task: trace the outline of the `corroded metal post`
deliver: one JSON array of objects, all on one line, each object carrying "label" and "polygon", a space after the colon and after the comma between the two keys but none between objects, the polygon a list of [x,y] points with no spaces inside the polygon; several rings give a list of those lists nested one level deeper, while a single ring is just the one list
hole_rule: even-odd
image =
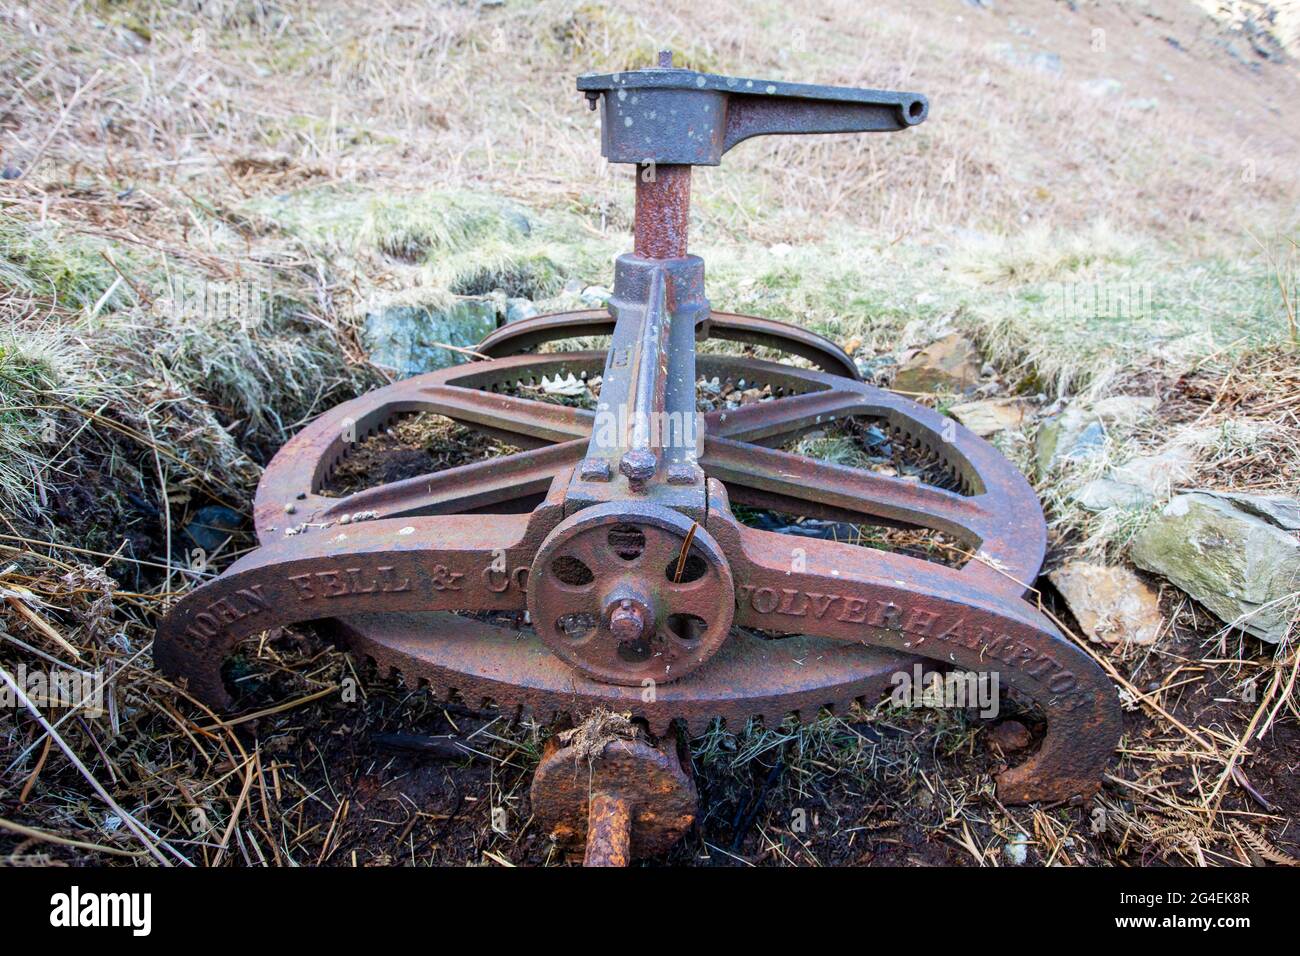
[{"label": "corroded metal post", "polygon": [[692,173],[690,165],[676,164],[658,165],[651,163],[636,165],[636,186],[634,244],[634,255],[652,259],[680,258],[687,255],[690,198]]}]

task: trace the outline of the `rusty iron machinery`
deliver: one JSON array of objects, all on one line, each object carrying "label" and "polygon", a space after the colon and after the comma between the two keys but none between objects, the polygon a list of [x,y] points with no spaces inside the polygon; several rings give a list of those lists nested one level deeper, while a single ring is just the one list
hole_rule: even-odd
[{"label": "rusty iron machinery", "polygon": [[[1093,792],[1120,733],[1116,691],[1093,660],[1024,599],[1044,559],[1046,532],[1041,507],[1023,476],[991,446],[937,411],[864,382],[850,357],[822,336],[778,321],[713,311],[704,291],[704,262],[686,250],[692,165],[716,165],[735,144],[756,135],[904,131],[926,120],[929,102],[919,94],[751,80],[673,68],[669,54],[655,68],[580,77],[577,86],[601,113],[603,155],[635,169],[634,251],[618,257],[609,308],[539,316],[502,326],[476,348],[479,359],[383,387],[323,414],[287,443],[266,468],[254,501],[258,548],[179,602],[159,625],[154,647],[157,665],[214,708],[230,706],[222,665],[240,640],[280,625],[322,621],[354,651],[415,686],[548,721],[602,710],[633,715],[655,736],[677,724],[696,734],[718,718],[733,726],[880,699],[894,675],[917,666],[998,673],[1001,685],[1039,708],[1047,726],[1035,751],[997,777],[998,798],[1010,802],[1066,800]],[[323,493],[334,468],[367,436],[419,412],[437,414],[523,450],[337,497]],[[940,531],[970,559],[958,566],[833,540],[795,537],[742,523],[735,506],[823,520]],[[812,432],[856,422],[922,453],[932,464],[921,481],[798,456],[781,447]],[[697,383],[715,378],[760,386],[771,399],[697,415]],[[594,410],[535,399],[542,377],[601,380]],[[709,338],[755,346],[800,360],[799,365],[695,349]],[[606,351],[537,351],[558,340],[609,335]],[[632,804],[624,793],[602,803],[626,817]]]}]

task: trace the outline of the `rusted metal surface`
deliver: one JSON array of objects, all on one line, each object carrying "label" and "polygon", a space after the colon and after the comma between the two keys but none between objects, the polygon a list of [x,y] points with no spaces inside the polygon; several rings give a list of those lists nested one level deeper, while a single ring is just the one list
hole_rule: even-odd
[{"label": "rusted metal surface", "polygon": [[657,505],[612,503],[587,508],[567,519],[548,536],[532,567],[528,608],[537,633],[558,657],[594,680],[618,684],[669,683],[683,678],[709,660],[728,638],[735,606],[733,581],[725,555],[709,533],[676,511]]},{"label": "rusted metal surface", "polygon": [[742,141],[760,135],[901,131],[920,124],[928,117],[929,102],[923,94],[838,87],[714,75],[682,69],[653,68],[609,74],[587,74],[579,77],[577,87],[602,109],[602,155],[612,163],[649,164],[720,165],[722,154]]},{"label": "rusted metal surface", "polygon": [[[604,710],[633,715],[657,735],[679,722],[698,733],[718,718],[734,726],[756,716],[768,722],[879,699],[894,675],[914,668],[997,671],[1002,685],[1042,708],[1048,728],[1036,751],[998,777],[998,795],[1006,801],[1060,800],[1094,791],[1120,732],[1116,692],[1096,664],[1023,599],[1043,562],[1046,534],[1040,506],[1024,477],[989,445],[936,411],[861,381],[850,357],[814,333],[765,319],[712,312],[704,291],[704,262],[686,253],[690,164],[711,164],[734,142],[763,133],[906,128],[926,118],[923,96],[748,82],[667,68],[585,79],[579,85],[604,106],[606,156],[639,164],[636,250],[617,259],[610,310],[542,316],[502,328],[479,345],[483,360],[399,382],[333,409],[302,429],[268,465],[256,496],[255,523],[261,547],[179,602],[158,628],[154,655],[160,667],[210,705],[229,706],[221,664],[241,639],[283,624],[317,621],[385,672],[476,707],[490,705],[546,721]],[[332,472],[361,440],[417,412],[437,414],[521,448],[521,452],[334,497],[323,492]],[[738,520],[732,504],[790,515],[938,531],[950,541],[947,563],[751,528]],[[871,428],[924,457],[925,471],[909,480],[796,456],[780,446],[836,423]],[[581,794],[565,794],[572,832],[597,832],[598,857],[613,862],[638,854],[638,790],[629,771],[627,790],[612,786],[574,818]],[[702,415],[702,436],[655,429],[656,416],[695,421],[697,380],[716,377],[760,387],[771,399]],[[544,375],[603,379],[594,410],[528,399]],[[696,340],[711,337],[773,348],[813,363],[810,370],[739,355],[695,355]],[[553,339],[610,334],[608,351],[528,354]],[[631,159],[629,133],[645,118],[652,133],[648,149]],[[546,786],[559,793],[557,764],[544,762]],[[678,118],[661,118],[656,102],[679,110]],[[691,145],[655,141],[667,131]]]},{"label": "rusted metal surface", "polygon": [[670,734],[656,746],[639,735],[629,740],[617,736],[592,746],[560,745],[553,736],[534,777],[530,795],[533,812],[558,845],[570,848],[585,846],[584,866],[625,866],[633,860],[657,856],[671,847],[693,824],[697,799],[695,784],[680,762],[676,738]]},{"label": "rusted metal surface", "polygon": [[691,167],[687,165],[651,165],[637,166],[636,173],[634,251],[637,256],[654,259],[678,258],[687,255],[691,177]]},{"label": "rusted metal surface", "polygon": [[[773,320],[729,313],[711,312],[704,329],[704,338],[745,343],[773,349],[805,359],[821,370],[855,380],[862,378],[851,358],[832,342],[808,330]],[[607,310],[586,310],[536,316],[504,326],[488,336],[476,347],[476,351],[490,359],[528,352],[541,344],[569,338],[609,335],[614,327],[614,319]]]},{"label": "rusted metal surface", "polygon": [[[1048,736],[1031,762],[1004,775],[999,785],[1009,800],[1090,792],[1119,732],[1114,692],[1098,669],[1020,598],[1044,557],[1045,527],[1030,487],[1011,465],[984,442],[934,412],[886,391],[836,376],[730,356],[699,356],[701,376],[746,374],[782,389],[777,400],[709,414],[702,467],[713,476],[705,528],[727,558],[736,594],[735,624],[807,636],[777,641],[746,639],[735,629],[707,663],[643,701],[640,687],[602,683],[572,669],[538,640],[522,641],[514,629],[401,611],[525,610],[534,560],[563,515],[570,472],[583,455],[592,414],[537,402],[529,414],[491,387],[565,370],[599,370],[600,352],[567,356],[520,356],[462,366],[393,385],[327,413],[293,439],[268,467],[258,499],[259,534],[265,546],[183,601],[160,629],[155,652],[164,671],[189,677],[191,689],[219,707],[228,703],[219,664],[241,638],[290,621],[342,619],[340,631],[357,651],[443,695],[522,709],[541,720],[603,706],[637,714],[662,731],[677,717],[701,731],[715,716],[735,724],[757,715],[769,721],[880,697],[892,673],[909,670],[916,659],[975,667],[996,659],[1003,681],[1042,706],[1049,716]],[[465,466],[465,484],[442,484],[452,470],[338,499],[318,496],[323,467],[347,421],[369,421],[371,431],[412,407],[440,410],[458,420],[516,434],[549,433],[554,443],[492,461],[493,469]],[[852,416],[870,416],[905,427],[940,451],[965,494],[817,462],[765,447]],[[741,526],[731,517],[729,498],[790,513],[940,528],[978,555],[959,569],[828,541],[790,538]],[[458,502],[511,501],[501,475],[534,475],[533,484],[549,481],[552,495],[530,515],[454,516],[440,513]],[[376,506],[379,518],[344,526],[336,519],[362,504]],[[793,575],[789,560],[795,543],[806,555],[806,571]],[[294,578],[313,573],[311,598]],[[461,388],[479,399],[440,400]],[[297,515],[285,515],[285,500],[298,501]],[[285,529],[306,524],[309,530],[287,537]],[[437,492],[456,487],[454,499]]]}]

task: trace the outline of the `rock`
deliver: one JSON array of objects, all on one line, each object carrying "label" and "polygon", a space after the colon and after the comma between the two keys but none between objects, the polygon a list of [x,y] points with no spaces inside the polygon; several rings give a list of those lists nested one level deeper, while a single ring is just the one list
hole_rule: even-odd
[{"label": "rock", "polygon": [[1009,718],[990,729],[988,743],[995,745],[1005,754],[1010,754],[1026,749],[1032,742],[1032,736],[1027,728],[1020,722]]},{"label": "rock", "polygon": [[1177,496],[1134,538],[1130,553],[1137,566],[1163,575],[1217,615],[1221,620],[1271,643],[1282,642],[1296,614],[1295,593],[1300,587],[1300,542],[1279,527],[1220,496],[1195,492]]},{"label": "rock", "polygon": [[571,278],[565,281],[562,291],[568,295],[578,295],[584,287],[580,279],[575,278]]},{"label": "rock", "polygon": [[1176,486],[1187,482],[1194,473],[1196,462],[1195,447],[1189,444],[1173,444],[1156,454],[1137,457],[1110,471],[1106,477],[1092,481],[1071,496],[1083,507],[1094,512],[1114,508],[1133,510],[1169,497]]},{"label": "rock", "polygon": [[1049,418],[1040,425],[1035,440],[1035,455],[1038,478],[1043,478],[1063,461],[1079,461],[1090,457],[1104,450],[1108,428],[1129,428],[1150,415],[1159,403],[1152,397],[1120,395],[1111,397],[1086,406],[1071,405],[1058,415]]},{"label": "rock", "polygon": [[507,324],[520,321],[538,315],[539,311],[531,300],[523,297],[513,297],[507,299],[505,305],[505,320]]},{"label": "rock", "polygon": [[755,512],[754,525],[760,529],[793,536],[830,540],[848,543],[856,543],[862,538],[861,528],[849,523],[807,518],[795,523],[788,524],[770,512]]},{"label": "rock", "polygon": [[1089,482],[1071,494],[1071,499],[1087,511],[1100,512],[1111,509],[1135,510],[1152,503],[1152,497],[1143,489],[1108,478],[1100,478]]},{"label": "rock", "polygon": [[22,171],[18,168],[7,163],[0,172],[0,178],[7,180],[14,180],[22,177]]},{"label": "rock", "polygon": [[1098,401],[1089,406],[1092,413],[1097,419],[1111,426],[1130,427],[1149,417],[1158,405],[1158,400],[1151,396],[1115,395]]},{"label": "rock", "polygon": [[892,388],[910,392],[963,391],[978,384],[981,362],[973,344],[961,333],[952,333],[920,350],[901,367],[894,377]]},{"label": "rock", "polygon": [[1004,846],[1003,852],[1010,864],[1019,866],[1026,863],[1028,855],[1028,848],[1031,842],[1028,835],[1023,832],[1019,833]]},{"label": "rock", "polygon": [[231,535],[239,531],[243,525],[243,519],[239,513],[227,507],[219,505],[208,505],[198,509],[182,529],[182,535],[192,547],[200,548],[209,555],[213,554],[228,540]]},{"label": "rock", "polygon": [[604,286],[592,285],[583,289],[580,298],[584,305],[593,309],[606,307],[612,295],[611,291]]},{"label": "rock", "polygon": [[1292,531],[1300,530],[1300,500],[1279,496],[1270,496],[1230,492],[1200,492],[1226,501],[1285,530]]},{"label": "rock", "polygon": [[531,223],[527,216],[521,211],[517,209],[507,209],[504,213],[504,217],[510,224],[514,230],[524,237],[530,236],[532,231]]},{"label": "rock", "polygon": [[1096,565],[1080,561],[1072,561],[1049,574],[1049,578],[1061,593],[1084,632],[1093,642],[1112,644],[1126,642],[1142,645],[1152,644],[1159,634],[1163,621],[1159,608],[1158,593],[1125,567]]},{"label": "rock", "polygon": [[985,437],[1001,431],[1019,429],[1023,424],[1029,409],[1029,403],[1018,399],[997,399],[964,403],[950,407],[948,412],[963,425],[977,435]]},{"label": "rock", "polygon": [[1035,458],[1038,475],[1041,479],[1060,464],[1067,461],[1080,461],[1100,452],[1104,448],[1106,436],[1105,426],[1082,411],[1071,407],[1059,415],[1051,417],[1041,424],[1035,438]]},{"label": "rock", "polygon": [[1123,88],[1123,82],[1110,77],[1101,77],[1083,81],[1079,85],[1080,89],[1088,95],[1097,98],[1103,98],[1118,94]]},{"label": "rock", "polygon": [[1139,456],[1112,470],[1109,476],[1114,480],[1140,488],[1150,494],[1153,499],[1165,497],[1172,493],[1174,487],[1189,480],[1194,472],[1196,463],[1196,450],[1192,445],[1173,444],[1152,455]]},{"label": "rock", "polygon": [[886,355],[870,357],[863,354],[855,355],[854,363],[863,379],[868,382],[879,382],[887,373],[898,364],[894,356]]},{"label": "rock", "polygon": [[1142,98],[1127,100],[1123,105],[1126,109],[1143,112],[1156,110],[1159,106],[1159,100],[1154,98]]},{"label": "rock", "polygon": [[469,355],[441,346],[448,345],[468,350],[497,327],[497,307],[489,297],[459,299],[444,310],[407,305],[394,305],[369,312],[365,318],[363,338],[369,357],[376,365],[393,370],[401,378],[446,367],[469,359]]}]

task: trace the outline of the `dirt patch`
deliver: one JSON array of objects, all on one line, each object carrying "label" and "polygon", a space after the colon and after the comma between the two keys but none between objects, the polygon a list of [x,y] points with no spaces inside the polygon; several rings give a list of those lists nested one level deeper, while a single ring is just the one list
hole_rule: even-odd
[{"label": "dirt patch", "polygon": [[334,469],[322,492],[328,496],[342,496],[361,490],[459,466],[519,452],[519,448],[488,437],[477,431],[439,415],[419,414],[394,422],[377,434],[361,440]]}]

